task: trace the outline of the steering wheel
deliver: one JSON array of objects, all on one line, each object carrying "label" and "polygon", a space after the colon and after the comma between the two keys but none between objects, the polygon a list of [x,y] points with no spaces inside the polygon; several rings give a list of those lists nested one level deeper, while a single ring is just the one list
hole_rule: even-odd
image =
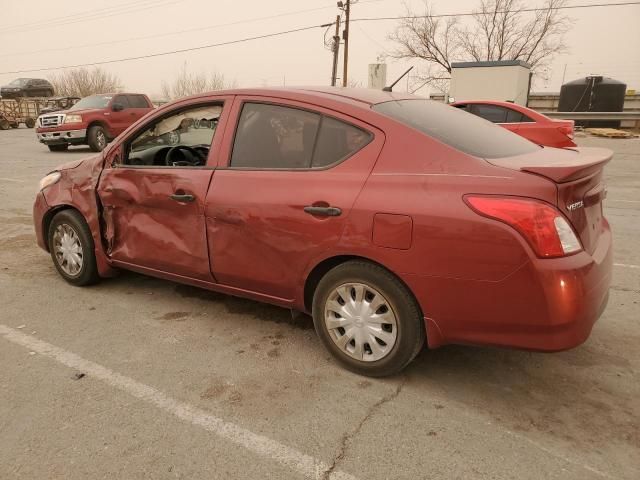
[{"label": "steering wheel", "polygon": [[[165,165],[170,166],[195,166],[202,165],[205,158],[200,151],[185,145],[177,145],[169,149],[165,158]],[[173,160],[180,150],[180,158]]]}]

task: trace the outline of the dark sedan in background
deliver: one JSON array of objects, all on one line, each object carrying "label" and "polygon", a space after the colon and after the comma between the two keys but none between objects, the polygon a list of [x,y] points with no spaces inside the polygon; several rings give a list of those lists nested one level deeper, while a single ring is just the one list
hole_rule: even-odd
[{"label": "dark sedan in background", "polygon": [[50,97],[54,95],[54,89],[51,83],[44,79],[19,78],[0,88],[0,96],[4,99],[10,99],[24,97]]}]

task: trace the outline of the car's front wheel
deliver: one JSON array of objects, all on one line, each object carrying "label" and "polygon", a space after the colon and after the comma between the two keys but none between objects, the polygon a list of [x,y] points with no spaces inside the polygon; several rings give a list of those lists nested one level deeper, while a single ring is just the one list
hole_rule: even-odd
[{"label": "car's front wheel", "polygon": [[314,295],[313,304],[313,315],[315,328],[324,345],[343,366],[359,374],[377,377],[391,375],[400,371],[412,361],[424,344],[425,334],[423,317],[415,300],[405,285],[395,276],[383,267],[364,261],[349,261],[330,270],[320,281]]},{"label": "car's front wheel", "polygon": [[93,125],[95,126],[90,127],[87,134],[88,140],[88,144],[92,151],[99,152],[103,150],[106,146],[108,142],[106,131],[103,127],[98,125]]},{"label": "car's front wheel", "polygon": [[48,232],[48,244],[52,259],[59,274],[68,282],[77,286],[83,286],[93,284],[99,280],[97,269],[93,240],[89,227],[81,214],[75,210],[68,209],[57,213],[51,221]]}]

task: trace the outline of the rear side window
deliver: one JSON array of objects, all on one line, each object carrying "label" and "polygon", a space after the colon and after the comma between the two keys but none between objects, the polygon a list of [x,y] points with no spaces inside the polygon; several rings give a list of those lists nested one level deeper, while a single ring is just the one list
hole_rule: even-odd
[{"label": "rear side window", "polygon": [[524,114],[520,112],[514,110],[508,109],[507,112],[507,123],[516,123],[533,122],[533,120]]},{"label": "rear side window", "polygon": [[483,119],[447,105],[429,100],[413,99],[409,100],[390,101],[374,105],[373,110],[390,117],[450,146],[465,153],[484,158],[497,158],[520,155],[537,151],[540,147],[517,135],[501,127],[488,122]]},{"label": "rear side window", "polygon": [[328,117],[323,117],[321,126],[313,157],[313,167],[325,167],[329,165],[334,164],[349,156],[362,148],[371,140],[371,134],[361,129],[338,120]]},{"label": "rear side window", "polygon": [[118,103],[122,105],[125,109],[131,107],[131,106],[126,95],[119,95],[114,98],[113,103]]},{"label": "rear side window", "polygon": [[266,104],[246,103],[243,107],[236,133],[230,166],[237,168],[276,169],[298,169],[321,168],[340,162],[367,144],[372,137],[369,133],[344,122],[312,112],[295,108]]},{"label": "rear side window", "polygon": [[148,102],[147,102],[145,97],[141,95],[127,95],[128,101],[131,108],[149,108]]},{"label": "rear side window", "polygon": [[507,109],[503,107],[493,105],[477,104],[473,104],[471,112],[485,119],[494,123],[505,123],[507,120]]}]

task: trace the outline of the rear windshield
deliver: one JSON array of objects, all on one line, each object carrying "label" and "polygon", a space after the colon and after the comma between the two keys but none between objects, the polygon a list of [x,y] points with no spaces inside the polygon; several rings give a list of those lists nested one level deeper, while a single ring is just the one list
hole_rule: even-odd
[{"label": "rear windshield", "polygon": [[88,109],[97,109],[106,108],[111,100],[113,95],[94,95],[92,96],[86,97],[81,100],[72,107],[69,111],[74,111]]},{"label": "rear windshield", "polygon": [[520,155],[533,152],[541,147],[503,128],[481,118],[454,107],[429,100],[411,99],[380,103],[373,106],[373,110],[390,117],[424,133],[456,149],[471,155],[483,158],[497,158]]}]

